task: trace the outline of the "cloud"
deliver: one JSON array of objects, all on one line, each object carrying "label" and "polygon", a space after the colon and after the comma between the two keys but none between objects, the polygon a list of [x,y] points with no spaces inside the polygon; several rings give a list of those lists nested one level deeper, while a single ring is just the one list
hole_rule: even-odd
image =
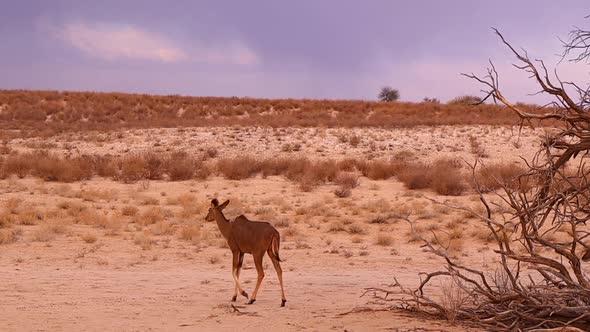
[{"label": "cloud", "polygon": [[71,22],[65,24],[60,28],[56,29],[58,37],[72,46],[93,57],[109,60],[117,60],[121,59],[157,61],[167,63],[187,61],[210,64],[252,65],[259,63],[259,57],[255,52],[239,41],[216,45],[207,45],[198,41],[190,41],[191,47],[182,47],[176,42],[164,36],[127,24]]},{"label": "cloud", "polygon": [[122,59],[128,59],[149,60],[165,62],[175,62],[187,59],[187,54],[172,42],[164,37],[151,33],[130,25],[120,25],[99,23],[95,24],[90,24],[79,22],[65,24],[59,31],[59,36],[68,43],[91,56],[109,60]]}]

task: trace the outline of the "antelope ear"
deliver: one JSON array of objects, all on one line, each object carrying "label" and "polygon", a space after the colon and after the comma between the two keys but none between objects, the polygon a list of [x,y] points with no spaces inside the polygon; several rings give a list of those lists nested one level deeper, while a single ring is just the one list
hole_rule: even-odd
[{"label": "antelope ear", "polygon": [[229,200],[227,200],[218,207],[222,210],[229,204]]},{"label": "antelope ear", "polygon": [[214,207],[218,206],[219,202],[218,202],[217,198],[215,198],[211,200],[211,205]]}]

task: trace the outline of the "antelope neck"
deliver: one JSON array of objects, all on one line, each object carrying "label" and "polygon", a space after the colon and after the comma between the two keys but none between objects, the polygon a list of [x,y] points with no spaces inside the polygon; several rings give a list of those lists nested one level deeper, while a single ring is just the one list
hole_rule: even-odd
[{"label": "antelope neck", "polygon": [[226,219],[222,212],[218,209],[214,209],[214,216],[217,224],[220,231],[224,237],[224,238],[228,239],[231,230],[231,226],[230,222]]}]

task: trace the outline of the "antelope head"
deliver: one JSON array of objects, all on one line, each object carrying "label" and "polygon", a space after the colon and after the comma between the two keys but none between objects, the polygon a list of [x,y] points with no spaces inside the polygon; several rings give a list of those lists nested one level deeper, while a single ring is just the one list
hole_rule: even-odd
[{"label": "antelope head", "polygon": [[214,212],[216,208],[220,211],[221,211],[229,204],[229,200],[227,200],[223,203],[220,206],[218,201],[215,197],[211,202],[211,205],[205,218],[206,221],[213,221],[215,220],[215,216]]}]

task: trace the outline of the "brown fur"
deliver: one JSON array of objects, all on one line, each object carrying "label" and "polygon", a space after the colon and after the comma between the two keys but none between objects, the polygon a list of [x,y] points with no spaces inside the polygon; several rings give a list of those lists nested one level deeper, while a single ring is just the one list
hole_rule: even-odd
[{"label": "brown fur", "polygon": [[590,249],[588,249],[582,257],[582,260],[585,261],[590,261]]},{"label": "brown fur", "polygon": [[211,200],[211,206],[205,219],[208,221],[216,221],[220,231],[226,240],[233,256],[232,272],[236,285],[235,292],[232,300],[235,301],[239,291],[243,296],[248,297],[247,293],[240,288],[239,277],[240,271],[243,261],[243,257],[245,253],[252,254],[258,274],[258,281],[249,303],[252,304],[256,300],[256,296],[264,275],[262,264],[264,254],[267,253],[270,258],[277,273],[281,287],[281,294],[282,298],[281,307],[286,303],[282,278],[282,269],[280,265],[281,260],[279,255],[280,239],[280,234],[270,223],[259,221],[252,221],[248,219],[243,215],[238,216],[232,223],[226,219],[222,211],[230,202],[226,201],[220,206],[217,199]]}]

